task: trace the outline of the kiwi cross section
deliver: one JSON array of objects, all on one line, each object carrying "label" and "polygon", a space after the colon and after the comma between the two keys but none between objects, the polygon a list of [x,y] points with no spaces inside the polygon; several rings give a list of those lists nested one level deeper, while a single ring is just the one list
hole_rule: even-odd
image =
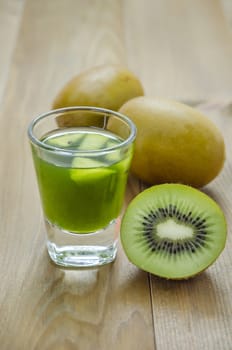
[{"label": "kiwi cross section", "polygon": [[224,215],[222,211],[215,201],[199,190],[186,185],[176,184],[163,184],[148,188],[131,201],[122,220],[121,237],[122,245],[129,260],[143,270],[159,276],[170,279],[185,279],[193,276],[204,270],[216,260],[225,246],[227,229]]},{"label": "kiwi cross section", "polygon": [[178,254],[187,251],[194,253],[197,248],[205,245],[206,229],[205,220],[198,216],[199,217],[194,218],[191,210],[186,214],[180,212],[175,205],[170,204],[167,208],[159,208],[155,211],[153,211],[143,218],[144,236],[146,238],[149,248],[156,252],[161,251],[168,254]]}]

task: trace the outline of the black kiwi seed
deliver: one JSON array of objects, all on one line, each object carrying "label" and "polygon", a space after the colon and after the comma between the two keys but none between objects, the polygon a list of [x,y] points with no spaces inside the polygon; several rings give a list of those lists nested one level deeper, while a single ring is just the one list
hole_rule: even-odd
[{"label": "black kiwi seed", "polygon": [[177,209],[175,205],[171,205],[173,213],[174,214],[176,214],[176,211]]},{"label": "black kiwi seed", "polygon": [[158,208],[159,213],[163,216],[164,212],[164,209],[162,208]]},{"label": "black kiwi seed", "polygon": [[199,220],[200,222],[201,218],[199,216],[195,218],[192,222],[193,225],[196,225],[198,222]]}]

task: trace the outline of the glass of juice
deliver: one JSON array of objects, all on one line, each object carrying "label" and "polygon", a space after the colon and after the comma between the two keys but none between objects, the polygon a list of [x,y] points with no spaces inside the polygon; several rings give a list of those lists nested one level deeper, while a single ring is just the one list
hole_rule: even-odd
[{"label": "glass of juice", "polygon": [[34,119],[29,126],[28,131],[44,216],[47,238],[47,247],[50,258],[58,265],[70,267],[84,267],[97,266],[109,263],[115,259],[117,250],[117,243],[120,227],[120,216],[122,211],[128,174],[133,152],[133,143],[136,133],[136,128],[132,121],[120,113],[105,109],[94,107],[68,107],[47,112]]}]

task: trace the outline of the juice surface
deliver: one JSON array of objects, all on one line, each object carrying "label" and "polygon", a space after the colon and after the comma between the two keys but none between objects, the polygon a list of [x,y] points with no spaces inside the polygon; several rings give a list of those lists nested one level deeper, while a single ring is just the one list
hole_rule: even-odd
[{"label": "juice surface", "polygon": [[63,229],[76,233],[84,233],[96,231],[107,226],[111,221],[119,216],[122,207],[127,177],[127,173],[131,158],[131,152],[126,152],[123,156],[121,148],[116,150],[109,152],[103,150],[115,146],[122,141],[114,135],[108,132],[99,132],[98,130],[89,128],[77,128],[65,133],[57,132],[46,136],[43,140],[44,143],[57,147],[65,149],[86,151],[95,150],[102,150],[101,155],[95,156],[91,155],[87,152],[84,156],[77,154],[64,155],[44,150],[42,154],[33,149],[33,152],[43,208],[46,218],[52,223]]}]

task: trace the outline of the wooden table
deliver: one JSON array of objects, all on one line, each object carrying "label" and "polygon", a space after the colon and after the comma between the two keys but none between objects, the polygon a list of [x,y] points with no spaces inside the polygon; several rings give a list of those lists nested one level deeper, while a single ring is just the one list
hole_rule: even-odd
[{"label": "wooden table", "polygon": [[[232,350],[232,344],[232,218],[232,65],[232,5],[230,0],[49,0],[0,0],[0,115],[1,119],[0,136],[1,161],[0,168],[1,198],[0,203],[0,350],[48,350],[53,349],[104,350],[108,349],[125,350]],[[227,217],[228,225],[228,240],[224,252],[213,266],[193,280],[175,282],[160,279],[139,270],[128,261],[120,247],[116,263],[98,269],[73,271],[57,268],[49,261],[45,247],[45,238],[37,186],[26,133],[27,125],[34,116],[49,109],[54,97],[66,81],[81,71],[94,65],[108,62],[125,64],[141,78],[147,95],[168,97],[191,103],[202,110],[219,125],[225,137],[227,149],[227,158],[224,171],[204,190],[219,202]],[[127,194],[127,203],[144,187],[139,181],[130,177]]]}]

